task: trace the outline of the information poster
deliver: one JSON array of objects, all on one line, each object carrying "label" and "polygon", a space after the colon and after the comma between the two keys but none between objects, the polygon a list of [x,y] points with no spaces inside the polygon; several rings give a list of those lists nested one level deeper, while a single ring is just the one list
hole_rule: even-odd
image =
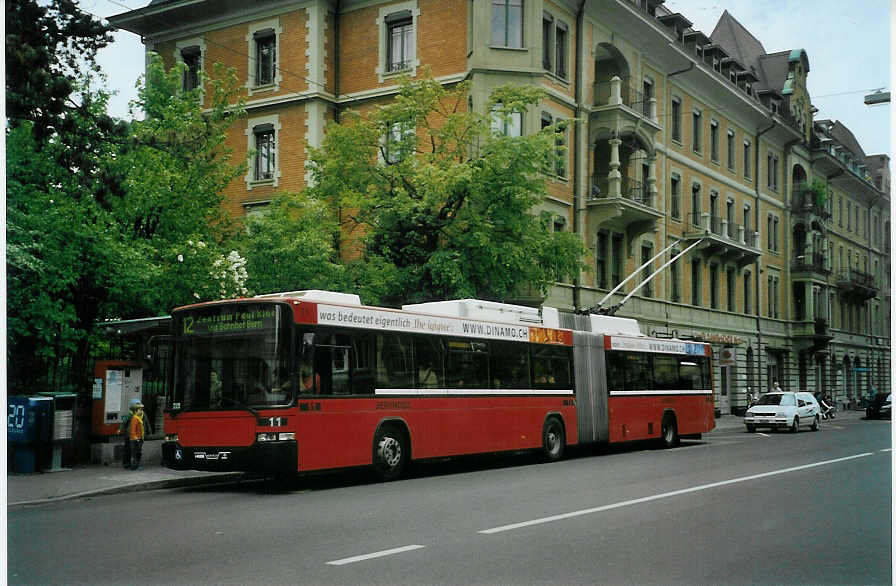
[{"label": "information poster", "polygon": [[118,414],[121,410],[123,376],[123,371],[110,369],[106,373],[105,411],[107,414],[114,413]]}]

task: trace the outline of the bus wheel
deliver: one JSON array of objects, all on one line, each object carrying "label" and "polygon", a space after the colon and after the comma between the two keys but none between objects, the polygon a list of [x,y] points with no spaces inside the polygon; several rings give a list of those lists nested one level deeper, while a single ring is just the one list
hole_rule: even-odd
[{"label": "bus wheel", "polygon": [[663,447],[670,448],[677,446],[679,442],[679,438],[677,428],[677,424],[674,415],[667,414],[663,417],[662,424],[661,439]]},{"label": "bus wheel", "polygon": [[384,425],[376,432],[373,445],[373,460],[374,470],[378,478],[385,481],[393,480],[400,477],[408,460],[409,453],[408,442],[403,432],[397,427],[393,425]]},{"label": "bus wheel", "polygon": [[548,461],[555,461],[561,459],[564,453],[565,447],[565,434],[560,420],[555,417],[549,417],[544,425],[543,432],[543,451],[545,456]]}]

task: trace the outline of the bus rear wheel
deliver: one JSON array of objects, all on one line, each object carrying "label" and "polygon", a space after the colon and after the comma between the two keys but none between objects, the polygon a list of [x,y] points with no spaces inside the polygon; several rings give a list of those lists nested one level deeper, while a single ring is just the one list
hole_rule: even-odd
[{"label": "bus rear wheel", "polygon": [[373,466],[376,476],[383,481],[395,480],[401,476],[406,466],[409,455],[409,445],[405,434],[396,425],[383,425],[375,434],[373,445]]},{"label": "bus rear wheel", "polygon": [[661,441],[664,448],[671,448],[677,446],[679,443],[679,437],[677,429],[677,423],[674,415],[667,414],[663,417],[661,431]]},{"label": "bus rear wheel", "polygon": [[555,417],[549,417],[544,425],[543,432],[543,451],[545,458],[549,461],[556,461],[562,458],[565,450],[565,434],[562,423]]}]

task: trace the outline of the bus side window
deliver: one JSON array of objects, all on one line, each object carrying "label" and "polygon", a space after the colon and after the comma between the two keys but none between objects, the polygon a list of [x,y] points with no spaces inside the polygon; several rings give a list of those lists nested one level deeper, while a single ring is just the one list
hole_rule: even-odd
[{"label": "bus side window", "polygon": [[417,371],[417,378],[416,382],[417,388],[445,388],[444,373],[444,350],[440,338],[429,336],[415,336],[414,343],[415,362]]},{"label": "bus side window", "polygon": [[526,344],[510,342],[491,342],[491,364],[492,388],[499,389],[523,389],[532,387],[529,380],[529,352]]},{"label": "bus side window", "polygon": [[654,385],[657,390],[679,390],[679,359],[673,355],[656,355],[653,357],[654,365]]},{"label": "bus side window", "polygon": [[376,385],[385,388],[413,388],[413,375],[411,345],[410,337],[402,334],[378,334],[376,346]]},{"label": "bus side window", "polygon": [[570,350],[566,347],[545,346],[532,348],[532,375],[534,388],[569,388],[572,383]]},{"label": "bus side window", "polygon": [[351,388],[350,392],[355,395],[370,395],[374,394],[374,341],[373,336],[361,334],[352,339],[353,351],[353,362],[351,376]]},{"label": "bus side window", "polygon": [[487,389],[489,380],[488,371],[488,345],[484,342],[465,340],[448,340],[448,354],[447,375],[449,388],[470,389]]},{"label": "bus side window", "polygon": [[612,351],[606,351],[607,385],[607,390],[608,394],[612,392],[624,390],[625,386],[624,361],[624,357],[620,352]]},{"label": "bus side window", "polygon": [[702,379],[701,366],[699,363],[700,359],[688,357],[680,359],[680,388],[683,390],[696,390],[702,388]]}]

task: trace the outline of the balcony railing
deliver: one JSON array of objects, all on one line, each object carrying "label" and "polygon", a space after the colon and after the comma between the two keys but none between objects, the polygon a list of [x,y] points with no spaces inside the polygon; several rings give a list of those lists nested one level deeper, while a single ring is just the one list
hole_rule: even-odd
[{"label": "balcony railing", "polygon": [[740,235],[743,230],[743,243],[753,247],[758,238],[758,233],[751,230],[745,229],[739,224],[728,221],[721,217],[708,214],[701,212],[692,212],[690,215],[690,221],[692,227],[702,231],[707,231],[716,236],[741,242]]},{"label": "balcony railing", "polygon": [[848,284],[870,289],[876,289],[876,287],[873,275],[856,269],[843,269],[838,275],[837,283]]},{"label": "balcony railing", "polygon": [[[826,220],[831,220],[832,214],[826,209],[824,204],[816,200],[817,194],[808,184],[802,183],[793,187],[792,195],[793,199],[792,210],[794,214],[798,216],[813,215],[820,217]],[[831,196],[825,194],[826,198]]]},{"label": "balcony railing", "polygon": [[656,100],[645,96],[644,93],[631,84],[631,78],[623,78],[616,77],[607,81],[595,82],[594,87],[595,105],[600,106],[614,105],[620,103],[636,111],[646,118],[655,119],[655,108]]},{"label": "balcony railing", "polygon": [[811,254],[799,254],[793,258],[792,269],[795,272],[809,272],[826,274],[831,272],[827,264],[825,255],[821,253],[813,253]]},{"label": "balcony railing", "polygon": [[[649,184],[624,177],[621,177],[621,197],[647,207],[653,207],[653,197],[649,189]],[[600,175],[596,175],[592,177],[592,184],[591,193],[588,199],[604,199],[610,197],[609,188],[609,180],[606,176]]]}]

